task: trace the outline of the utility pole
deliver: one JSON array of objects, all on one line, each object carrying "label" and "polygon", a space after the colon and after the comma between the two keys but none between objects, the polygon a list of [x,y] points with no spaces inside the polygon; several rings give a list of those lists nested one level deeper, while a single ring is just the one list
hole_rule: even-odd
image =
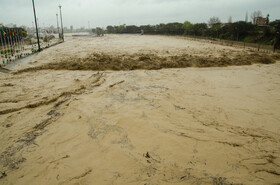
[{"label": "utility pole", "polygon": [[39,36],[38,31],[37,24],[36,13],[35,9],[34,0],[32,0],[33,4],[34,17],[35,21],[36,31],[38,46],[38,51],[40,52],[41,51],[40,46]]},{"label": "utility pole", "polygon": [[57,22],[57,26],[58,34],[59,36],[59,27],[58,14],[56,14]]},{"label": "utility pole", "polygon": [[39,19],[37,17],[37,23],[38,29],[38,33],[40,33],[40,28]]},{"label": "utility pole", "polygon": [[63,25],[62,18],[61,7],[63,6],[59,5],[60,13],[61,22],[62,34],[62,39],[64,42],[64,38]]},{"label": "utility pole", "polygon": [[32,28],[33,34],[35,33],[34,22],[32,20],[32,26],[33,30]]}]

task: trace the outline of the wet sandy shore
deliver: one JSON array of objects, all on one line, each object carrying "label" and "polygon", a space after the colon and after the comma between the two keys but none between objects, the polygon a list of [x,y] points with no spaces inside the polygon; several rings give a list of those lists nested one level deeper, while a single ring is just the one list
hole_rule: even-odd
[{"label": "wet sandy shore", "polygon": [[[200,68],[195,67],[152,70],[99,71],[85,70],[40,69],[16,74],[0,72],[0,184],[277,184],[280,180],[280,123],[280,62],[271,64],[258,64],[239,66]],[[212,44],[204,41],[199,42],[177,37],[125,35],[118,36],[114,35],[100,38],[68,38],[64,43],[48,49],[33,58],[30,63],[21,65],[18,69],[34,68],[71,59],[83,59],[94,53],[103,53],[113,56],[143,54],[164,57],[190,55],[199,57],[208,56],[216,58],[226,57],[231,58],[253,54],[252,51]]]}]

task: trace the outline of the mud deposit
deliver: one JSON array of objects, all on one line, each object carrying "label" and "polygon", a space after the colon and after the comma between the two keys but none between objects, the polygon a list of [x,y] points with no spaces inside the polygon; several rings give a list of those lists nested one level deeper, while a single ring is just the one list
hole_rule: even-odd
[{"label": "mud deposit", "polygon": [[103,37],[87,39],[66,37],[66,42],[39,53],[29,63],[16,66],[17,72],[0,72],[0,184],[8,185],[53,184],[96,184],[100,185],[115,184],[174,184],[178,185],[189,184],[214,185],[243,184],[247,185],[280,184],[280,64],[278,56],[212,44],[202,41],[200,42],[174,37],[123,35],[111,35]]}]

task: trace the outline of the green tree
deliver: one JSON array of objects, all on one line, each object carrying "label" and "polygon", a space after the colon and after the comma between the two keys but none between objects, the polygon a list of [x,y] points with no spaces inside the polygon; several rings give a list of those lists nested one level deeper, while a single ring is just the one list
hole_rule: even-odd
[{"label": "green tree", "polygon": [[208,22],[209,27],[212,28],[214,25],[221,24],[221,22],[219,18],[214,16],[215,17],[211,17]]},{"label": "green tree", "polygon": [[118,33],[125,33],[125,31],[126,25],[124,23],[123,25],[119,25],[118,28]]},{"label": "green tree", "polygon": [[195,35],[196,36],[204,36],[206,31],[207,31],[208,27],[207,29],[207,24],[203,23],[197,23],[199,24],[194,24],[192,28],[191,34]]},{"label": "green tree", "polygon": [[140,28],[134,25],[128,25],[130,26],[126,26],[126,33],[140,33],[141,32]]},{"label": "green tree", "polygon": [[104,34],[104,30],[102,28],[98,27],[97,26],[96,31],[97,36],[103,36]]},{"label": "green tree", "polygon": [[109,25],[108,27],[107,25],[106,31],[107,29],[107,33],[116,33],[115,29],[114,28],[114,27]]},{"label": "green tree", "polygon": [[193,26],[193,24],[191,22],[187,21],[186,20],[182,26],[183,30],[184,28],[184,34],[191,34]]},{"label": "green tree", "polygon": [[182,29],[189,30],[193,27],[193,24],[191,22],[187,21],[185,21],[182,27],[184,28]]}]

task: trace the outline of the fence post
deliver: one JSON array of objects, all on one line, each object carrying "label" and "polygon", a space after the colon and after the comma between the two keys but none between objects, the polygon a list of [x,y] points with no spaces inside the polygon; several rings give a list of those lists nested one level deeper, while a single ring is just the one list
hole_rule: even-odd
[{"label": "fence post", "polygon": [[245,48],[245,41],[244,43],[244,50]]},{"label": "fence post", "polygon": [[[4,30],[3,28],[3,33],[0,32],[0,36],[2,48],[2,52],[0,49],[1,52],[0,53],[1,57],[0,58],[2,59],[1,63],[2,61],[4,65],[5,52],[6,52],[5,46],[3,41],[4,37]],[[2,36],[3,34],[3,38]]]},{"label": "fence post", "polygon": [[260,44],[258,44],[258,52],[260,49]]}]

